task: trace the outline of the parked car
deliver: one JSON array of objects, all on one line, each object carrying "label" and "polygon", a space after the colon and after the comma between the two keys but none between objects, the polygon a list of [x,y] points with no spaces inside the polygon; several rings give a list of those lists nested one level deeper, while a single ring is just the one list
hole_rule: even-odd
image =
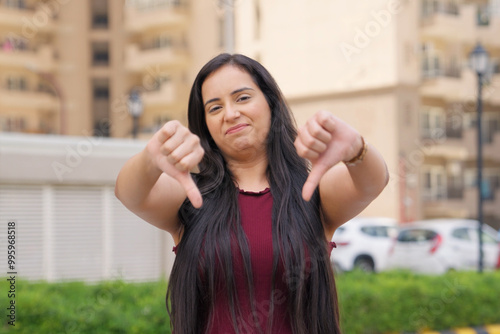
[{"label": "parked car", "polygon": [[[457,219],[433,219],[406,224],[400,227],[398,235],[389,254],[389,268],[401,268],[423,273],[438,274],[444,273],[450,270],[474,270],[478,268],[479,256],[478,224],[477,220]],[[483,224],[483,269],[495,269],[499,264],[499,245],[496,239],[496,231],[488,225]]]},{"label": "parked car", "polygon": [[370,272],[384,270],[386,266],[387,256],[393,240],[397,234],[397,224],[396,220],[390,218],[376,217],[356,217],[339,227],[334,234],[332,240],[336,243],[337,247],[332,253],[331,258],[332,263],[336,271],[350,271],[356,268]]}]

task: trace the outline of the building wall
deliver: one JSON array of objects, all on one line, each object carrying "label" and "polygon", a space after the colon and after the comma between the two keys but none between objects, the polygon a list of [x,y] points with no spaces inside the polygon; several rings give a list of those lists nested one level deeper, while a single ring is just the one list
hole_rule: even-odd
[{"label": "building wall", "polygon": [[[20,260],[17,266],[18,276],[24,279],[57,281],[66,280],[93,281],[107,279],[117,279],[143,281],[168,277],[174,260],[173,240],[168,233],[148,224],[125,208],[114,196],[114,182],[124,162],[144,147],[145,142],[91,137],[67,137],[15,134],[0,134],[0,222],[15,221],[17,228],[16,249]],[[1,230],[0,237],[6,238],[6,230]],[[6,267],[6,258],[2,258],[0,264]]]},{"label": "building wall", "polygon": [[63,119],[61,133],[69,135],[87,135],[91,133],[93,120],[91,111],[92,101],[92,96],[90,80],[91,61],[90,24],[90,1],[75,1],[60,5],[57,18],[57,27],[53,42],[54,47],[57,53],[57,65],[55,71],[55,80],[62,90],[61,98],[63,105]]},{"label": "building wall", "polygon": [[303,124],[316,112],[320,110],[328,110],[357,129],[366,139],[370,143],[380,151],[387,163],[391,179],[389,185],[383,192],[362,214],[366,216],[381,216],[399,218],[399,186],[398,153],[400,149],[399,133],[397,124],[398,120],[397,113],[398,100],[393,91],[389,89],[359,92],[345,94],[333,94],[301,99],[289,99],[290,106],[294,113],[299,126]]},{"label": "building wall", "polygon": [[396,24],[386,24],[382,26],[375,17],[379,11],[386,11],[390,1],[351,2],[317,1],[312,3],[305,1],[295,1],[275,0],[267,2],[261,2],[262,18],[261,50],[260,55],[261,60],[275,76],[283,91],[289,97],[361,90],[392,86],[397,82],[396,67],[392,66],[396,61]]}]

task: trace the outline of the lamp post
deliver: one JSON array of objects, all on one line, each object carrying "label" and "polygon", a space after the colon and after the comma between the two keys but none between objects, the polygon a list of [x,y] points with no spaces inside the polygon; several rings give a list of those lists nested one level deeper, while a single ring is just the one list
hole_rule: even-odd
[{"label": "lamp post", "polygon": [[134,139],[137,138],[138,131],[139,125],[139,119],[143,112],[143,104],[138,90],[136,89],[132,89],[129,95],[128,104],[128,110],[130,114],[133,118],[133,124],[132,135]]},{"label": "lamp post", "polygon": [[485,50],[479,42],[469,56],[471,68],[476,72],[478,80],[477,112],[477,173],[478,195],[478,219],[479,223],[478,228],[479,250],[479,258],[478,271],[483,272],[483,239],[482,235],[483,223],[483,202],[482,167],[483,162],[482,155],[482,146],[483,142],[482,133],[482,91],[483,79],[488,70],[489,56],[486,50]]}]

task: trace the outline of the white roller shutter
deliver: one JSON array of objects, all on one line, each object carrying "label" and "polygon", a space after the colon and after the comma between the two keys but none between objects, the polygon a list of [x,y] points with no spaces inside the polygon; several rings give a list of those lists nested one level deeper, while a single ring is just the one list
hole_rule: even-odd
[{"label": "white roller shutter", "polygon": [[111,262],[112,266],[111,271],[111,275],[115,278],[121,278],[129,280],[152,280],[159,279],[164,271],[164,262],[165,250],[162,246],[162,239],[167,233],[145,222],[129,211],[113,196],[111,201],[112,205],[112,214],[111,241],[113,245]]},{"label": "white roller shutter", "polygon": [[102,247],[103,225],[101,220],[102,214],[102,192],[100,187],[89,187],[81,186],[75,187],[55,186],[53,194],[53,227],[52,231],[53,257],[53,276],[58,280],[77,280],[95,281],[103,278],[102,267],[102,259],[103,251]]},{"label": "white roller shutter", "polygon": [[1,224],[0,237],[1,252],[0,263],[3,275],[7,272],[7,224],[9,220],[16,220],[16,266],[17,276],[21,278],[37,279],[41,279],[45,278],[43,274],[44,257],[43,246],[44,248],[43,203],[44,203],[42,186],[18,185],[10,185],[0,184],[0,220]]},{"label": "white roller shutter", "polygon": [[[0,232],[0,245],[6,255],[7,239],[7,222],[12,219],[16,221],[16,269],[19,277],[31,280],[45,279],[51,281],[72,280],[95,281],[106,279],[119,279],[135,281],[157,280],[169,274],[175,256],[171,251],[173,244],[172,238],[165,232],[147,223],[126,209],[116,198],[113,186],[101,186],[23,185],[10,185],[0,184],[0,219],[2,224]],[[7,258],[3,255],[0,259],[0,265],[6,273]]]}]

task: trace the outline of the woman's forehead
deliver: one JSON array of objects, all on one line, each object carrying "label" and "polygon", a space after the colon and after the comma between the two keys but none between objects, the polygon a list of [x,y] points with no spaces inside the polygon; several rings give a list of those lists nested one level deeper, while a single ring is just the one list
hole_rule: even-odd
[{"label": "woman's forehead", "polygon": [[206,95],[221,93],[225,91],[231,91],[232,89],[239,88],[244,85],[253,88],[258,88],[250,74],[240,67],[233,65],[224,65],[224,66],[211,73],[205,80],[202,85],[202,94],[203,98],[209,98]]}]

